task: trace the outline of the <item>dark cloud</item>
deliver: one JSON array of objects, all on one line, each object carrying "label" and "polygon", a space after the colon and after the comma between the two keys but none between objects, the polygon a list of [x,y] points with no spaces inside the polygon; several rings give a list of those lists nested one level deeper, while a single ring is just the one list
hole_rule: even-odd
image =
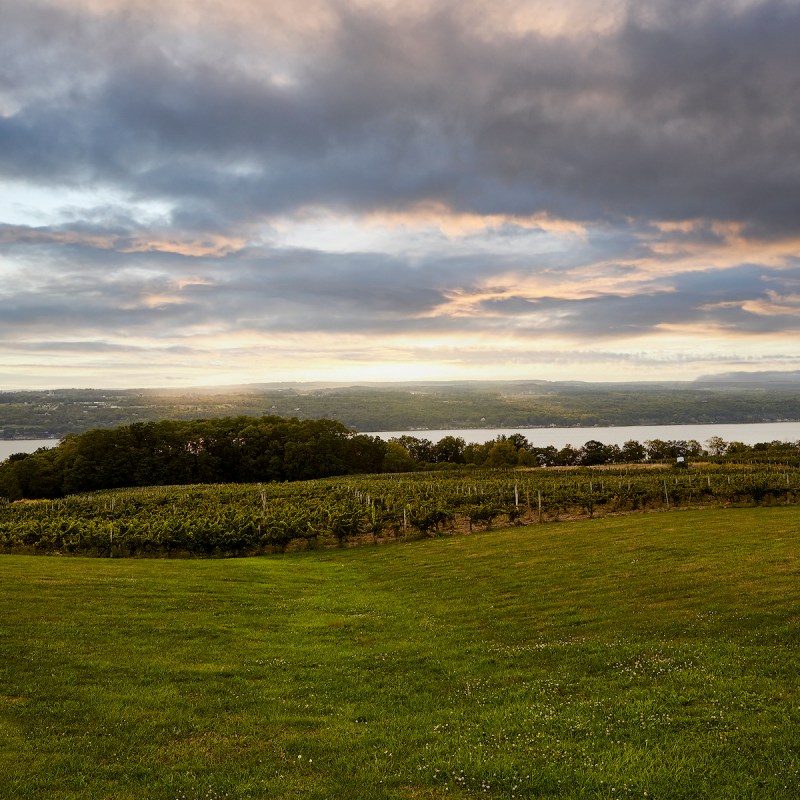
[{"label": "dark cloud", "polygon": [[[400,208],[431,198],[481,213],[530,213],[541,210],[579,219],[710,217],[748,222],[756,231],[783,231],[795,225],[800,205],[795,163],[800,153],[796,132],[800,119],[800,6],[768,0],[738,10],[729,2],[707,2],[687,13],[679,2],[648,3],[646,16],[633,4],[618,28],[604,34],[549,37],[534,33],[473,32],[474,17],[448,2],[420,15],[395,16],[339,4],[336,25],[326,36],[303,44],[285,81],[264,79],[268,59],[258,52],[240,53],[232,41],[225,50],[175,44],[173,27],[144,29],[143,19],[120,14],[91,17],[35,2],[11,0],[2,44],[3,83],[13,88],[19,110],[0,119],[0,168],[6,176],[52,182],[101,181],[139,198],[169,198],[184,217],[205,210],[219,224],[311,204],[359,209]],[[211,30],[186,35],[206,36],[212,48]]]}]

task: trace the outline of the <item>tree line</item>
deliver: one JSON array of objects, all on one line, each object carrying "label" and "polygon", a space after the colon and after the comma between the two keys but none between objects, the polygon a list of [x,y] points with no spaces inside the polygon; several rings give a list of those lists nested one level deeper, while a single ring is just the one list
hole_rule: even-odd
[{"label": "tree line", "polygon": [[462,437],[448,436],[436,442],[407,434],[384,442],[378,437],[355,433],[336,420],[303,420],[273,416],[253,417],[242,416],[186,421],[169,420],[135,423],[112,429],[97,429],[66,437],[57,447],[13,455],[0,465],[0,496],[11,500],[61,497],[94,490],[144,486],[225,483],[249,483],[294,481],[353,474],[410,472],[422,469],[447,469],[455,466],[500,467],[594,466],[611,464],[682,461],[693,459],[771,461],[800,465],[800,443],[769,442],[752,446],[711,437],[704,448],[698,441],[631,440],[621,446],[590,440],[579,448],[568,445],[562,448],[532,446],[523,434],[502,435],[482,444],[467,444]]},{"label": "tree line", "polygon": [[712,437],[703,445],[696,440],[628,440],[621,446],[589,439],[581,448],[567,445],[559,449],[554,446],[537,446],[530,443],[524,435],[517,433],[509,435],[502,435],[481,444],[467,444],[462,437],[447,436],[435,443],[429,440],[408,435],[389,440],[384,471],[407,471],[424,466],[436,468],[449,464],[473,465],[482,467],[591,466],[656,462],[676,462],[682,458],[686,464],[690,459],[710,458],[716,461],[775,461],[796,465],[800,464],[800,442],[792,443],[778,441],[749,445],[739,442],[727,442],[717,436]]}]

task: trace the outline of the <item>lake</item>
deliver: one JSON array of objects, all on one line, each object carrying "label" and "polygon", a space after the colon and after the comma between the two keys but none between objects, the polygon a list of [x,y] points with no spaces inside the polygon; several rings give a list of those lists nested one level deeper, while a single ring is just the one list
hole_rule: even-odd
[{"label": "lake", "polygon": [[476,429],[398,431],[373,432],[369,434],[386,440],[404,435],[427,439],[435,443],[447,436],[461,437],[467,444],[487,442],[501,435],[507,436],[517,433],[523,434],[531,445],[544,447],[552,445],[560,449],[568,444],[578,448],[590,440],[596,440],[607,445],[615,444],[620,446],[631,439],[641,442],[654,439],[667,440],[696,440],[703,445],[713,436],[718,436],[727,442],[738,441],[750,445],[762,442],[780,441],[793,442],[800,440],[800,422],[779,422],[773,423],[685,425],[635,426],[600,427]]},{"label": "lake", "polygon": [[[552,445],[560,449],[569,444],[575,447],[580,447],[590,440],[596,440],[608,445],[612,444],[621,445],[631,439],[641,442],[652,439],[671,440],[696,440],[704,445],[711,436],[718,436],[727,442],[738,441],[751,445],[760,442],[780,441],[791,442],[800,441],[800,422],[780,422],[774,423],[689,425],[545,428],[467,429],[364,432],[385,440],[406,435],[427,439],[435,443],[447,436],[461,437],[468,443],[483,443],[499,436],[520,433],[534,446],[545,446]],[[5,460],[10,454],[21,452],[31,453],[41,447],[53,447],[60,443],[58,439],[33,440],[0,440],[0,461]]]},{"label": "lake", "polygon": [[36,439],[14,440],[0,440],[0,461],[4,460],[13,454],[22,452],[27,453],[31,453],[41,447],[46,447],[50,448],[59,444],[60,439]]}]

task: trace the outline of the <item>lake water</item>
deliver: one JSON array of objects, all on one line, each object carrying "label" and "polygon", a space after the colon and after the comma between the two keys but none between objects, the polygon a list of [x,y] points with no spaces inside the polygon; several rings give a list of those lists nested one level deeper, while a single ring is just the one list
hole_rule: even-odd
[{"label": "lake water", "polygon": [[[544,446],[552,445],[560,449],[568,444],[579,448],[590,440],[597,440],[606,445],[615,444],[620,446],[631,439],[641,442],[652,439],[671,440],[696,440],[704,445],[711,436],[720,436],[725,442],[738,441],[748,444],[773,441],[792,442],[800,441],[800,422],[690,425],[601,427],[474,429],[397,431],[366,432],[386,440],[404,435],[409,435],[429,440],[435,443],[447,436],[461,437],[468,443],[484,443],[500,435],[523,434],[533,446]],[[31,453],[41,447],[53,447],[60,443],[58,439],[38,440],[0,440],[0,462],[15,453],[22,452]]]},{"label": "lake water", "polygon": [[0,461],[4,460],[13,454],[22,452],[27,453],[31,453],[41,447],[46,447],[50,448],[58,445],[60,440],[56,439],[28,439],[24,440],[0,440]]},{"label": "lake water", "polygon": [[427,439],[435,443],[447,436],[461,437],[468,444],[480,444],[502,435],[508,436],[515,433],[523,434],[531,445],[544,447],[552,445],[560,449],[568,444],[579,448],[592,439],[607,445],[615,444],[620,446],[631,439],[641,442],[655,439],[666,440],[696,440],[703,445],[713,436],[718,436],[727,442],[738,441],[749,445],[771,441],[794,442],[800,440],[800,422],[780,422],[775,423],[684,425],[598,427],[482,429],[398,431],[373,432],[369,434],[386,440],[404,435]]}]

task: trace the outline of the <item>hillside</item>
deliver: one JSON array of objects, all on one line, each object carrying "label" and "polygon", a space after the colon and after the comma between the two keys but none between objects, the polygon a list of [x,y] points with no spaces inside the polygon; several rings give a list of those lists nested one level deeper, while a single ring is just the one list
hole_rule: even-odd
[{"label": "hillside", "polygon": [[461,798],[763,798],[793,800],[800,794],[800,706],[796,687],[800,668],[796,592],[800,561],[800,518],[795,508],[759,508],[643,515],[521,528],[391,546],[328,550],[264,558],[222,560],[126,560],[5,556],[0,559],[0,678],[0,796],[21,800],[102,798],[108,800],[196,798],[386,800]]},{"label": "hillside", "polygon": [[800,385],[766,381],[746,383],[555,383],[543,381],[346,385],[282,384],[176,390],[134,390],[70,389],[41,392],[0,392],[0,438],[45,438],[145,421],[269,415],[307,419],[331,418],[361,432],[392,430],[557,426],[585,426],[738,423],[800,420]]}]

